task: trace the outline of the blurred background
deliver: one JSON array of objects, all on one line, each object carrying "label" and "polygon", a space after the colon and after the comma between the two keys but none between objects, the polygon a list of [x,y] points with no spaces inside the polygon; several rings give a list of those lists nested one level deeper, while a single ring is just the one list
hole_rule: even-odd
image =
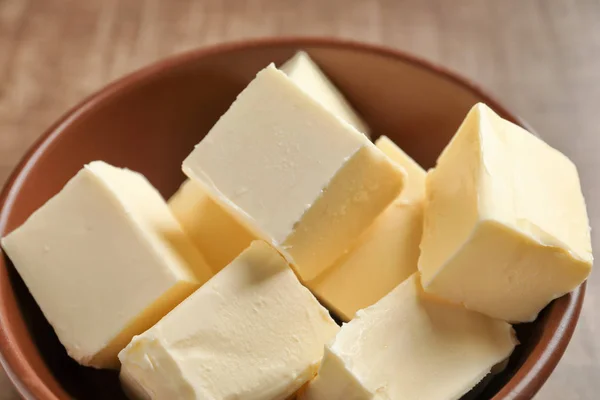
[{"label": "blurred background", "polygon": [[[169,55],[198,47],[236,40],[272,36],[333,36],[389,46],[410,52],[456,71],[479,84],[527,121],[543,139],[573,159],[579,168],[592,226],[600,229],[600,102],[600,0],[491,0],[425,0],[419,1],[375,0],[305,0],[301,1],[237,0],[171,0],[0,0],[0,183],[4,183],[10,172],[32,142],[64,112],[87,95],[124,74]],[[590,279],[582,317],[565,356],[537,399],[563,400],[596,399],[600,390],[600,278],[595,272]],[[18,399],[4,374],[0,371],[0,400]],[[593,239],[594,248],[600,249],[596,234]]]}]

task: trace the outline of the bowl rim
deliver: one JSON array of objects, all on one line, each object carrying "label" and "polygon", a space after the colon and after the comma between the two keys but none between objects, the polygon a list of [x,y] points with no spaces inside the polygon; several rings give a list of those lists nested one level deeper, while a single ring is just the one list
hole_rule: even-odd
[{"label": "bowl rim", "polygon": [[[44,152],[72,122],[129,87],[139,85],[174,67],[207,57],[250,49],[287,46],[310,47],[338,48],[369,53],[396,60],[427,71],[462,87],[479,97],[497,111],[533,133],[529,125],[474,82],[447,68],[401,50],[381,45],[334,37],[306,36],[290,36],[286,37],[265,37],[219,43],[190,50],[167,57],[122,76],[89,95],[66,112],[33,143],[12,171],[0,194],[0,235],[4,234],[8,218],[15,200],[16,195],[33,166]],[[549,312],[559,317],[550,320],[542,333],[540,342],[517,371],[492,399],[530,399],[541,387],[553,371],[570,341],[580,314],[586,289],[586,281],[581,286],[551,304]],[[26,399],[59,400],[24,357],[20,348],[15,345],[15,334],[6,322],[7,314],[18,307],[9,279],[5,258],[0,256],[0,363],[19,394]]]}]

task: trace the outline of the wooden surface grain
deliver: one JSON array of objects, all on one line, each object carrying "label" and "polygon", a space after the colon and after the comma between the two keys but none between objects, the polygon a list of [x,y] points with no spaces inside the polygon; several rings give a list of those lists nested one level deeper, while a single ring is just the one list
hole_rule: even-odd
[{"label": "wooden surface grain", "polygon": [[[334,36],[381,44],[409,51],[462,73],[488,89],[528,121],[545,140],[571,157],[579,168],[593,228],[600,229],[600,181],[596,174],[600,169],[600,24],[600,0],[523,1],[519,0],[465,1],[424,0],[420,1],[374,0],[306,0],[302,2],[255,0],[160,1],[156,0],[0,0],[0,182],[4,182],[11,170],[29,146],[58,116],[85,96],[117,77],[170,54],[215,43],[253,37],[292,35]],[[600,276],[592,274],[581,320],[565,357],[537,398],[562,400],[595,399],[600,397]],[[0,371],[0,400],[18,399],[5,376]],[[594,248],[600,248],[598,237],[594,235]]]}]

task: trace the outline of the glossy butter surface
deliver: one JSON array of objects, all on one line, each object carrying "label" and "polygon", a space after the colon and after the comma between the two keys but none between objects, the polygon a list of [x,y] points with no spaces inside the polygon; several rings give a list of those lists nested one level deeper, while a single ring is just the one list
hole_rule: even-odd
[{"label": "glossy butter surface", "polygon": [[572,290],[585,280],[590,273],[593,261],[587,213],[576,167],[568,158],[525,130],[501,118],[485,105],[477,104],[469,113],[455,136],[440,156],[436,168],[428,174],[424,229],[419,264],[425,290],[493,317],[515,322],[532,321],[550,301]]},{"label": "glossy butter surface", "polygon": [[308,287],[337,315],[344,320],[349,321],[358,310],[374,304],[417,270],[417,265],[423,220],[423,201],[425,194],[425,180],[426,172],[387,137],[383,136],[376,141],[376,146],[394,162],[403,167],[407,173],[406,183],[401,195],[397,197],[394,201],[361,236],[358,242],[350,252],[336,261],[333,266],[314,281],[307,283]]},{"label": "glossy butter surface", "polygon": [[119,357],[123,364],[121,378],[125,386],[139,398],[166,399],[286,399],[314,376],[323,354],[324,344],[334,337],[339,328],[310,292],[302,286],[284,259],[265,242],[256,241],[237,258],[148,331],[134,338],[130,345],[120,353]]},{"label": "glossy butter surface", "polygon": [[506,323],[438,300],[425,293],[420,286],[418,274],[414,274],[374,305],[358,312],[352,321],[344,325],[332,343],[328,345],[318,376],[311,382],[301,396],[300,400],[374,400],[403,399],[456,400],[469,391],[490,372],[493,366],[510,355],[516,343],[512,327]]},{"label": "glossy butter surface", "polygon": [[[213,270],[217,271],[223,268],[245,249],[256,236],[225,211],[204,192],[199,185],[191,183],[188,179],[169,201],[169,206],[188,234],[205,257]],[[318,66],[306,53],[301,51],[281,66],[281,70],[287,74],[294,83],[320,103],[331,112],[348,122],[361,132],[368,134],[369,130],[367,125],[352,108],[344,97],[325,75]]]},{"label": "glossy butter surface", "polygon": [[395,165],[363,135],[347,123],[333,115],[298,87],[291,79],[271,65],[260,72],[183,163],[183,170],[191,178],[201,184],[208,194],[251,231],[277,248],[294,267],[301,278],[306,281],[313,279],[330,266],[337,258],[350,249],[356,239],[392,201],[402,190],[405,172]]},{"label": "glossy butter surface", "polygon": [[128,170],[116,168],[97,160],[84,167],[62,190],[39,209],[22,225],[2,240],[2,245],[70,356],[82,364],[97,367],[118,367],[117,353],[130,341],[132,336],[145,331],[212,275],[202,257],[183,232],[160,195],[142,175]]}]

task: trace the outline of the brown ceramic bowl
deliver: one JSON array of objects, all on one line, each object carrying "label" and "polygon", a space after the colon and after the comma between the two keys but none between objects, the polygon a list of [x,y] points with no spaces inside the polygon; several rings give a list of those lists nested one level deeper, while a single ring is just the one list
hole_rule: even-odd
[{"label": "brown ceramic bowl", "polygon": [[[281,63],[300,49],[306,49],[369,123],[375,136],[386,134],[425,167],[431,167],[471,106],[477,102],[484,101],[505,118],[523,124],[517,117],[470,82],[450,72],[397,51],[369,45],[329,39],[294,39],[263,40],[224,45],[194,51],[171,58],[129,75],[88,98],[70,111],[45,133],[27,154],[9,179],[0,198],[0,236],[4,236],[25,221],[28,216],[59,190],[85,163],[98,159],[140,171],[166,196],[171,195],[184,178],[180,170],[181,161],[201,139],[256,73],[270,62]],[[69,358],[7,257],[0,257],[0,349],[3,363],[15,385],[25,398],[49,400],[62,399],[124,399],[116,373],[83,368]],[[506,370],[492,379],[477,397],[483,399],[530,399],[551,373],[562,355],[575,327],[585,292],[585,286],[555,301],[543,311],[535,322],[515,327],[521,344],[514,353]]]}]

